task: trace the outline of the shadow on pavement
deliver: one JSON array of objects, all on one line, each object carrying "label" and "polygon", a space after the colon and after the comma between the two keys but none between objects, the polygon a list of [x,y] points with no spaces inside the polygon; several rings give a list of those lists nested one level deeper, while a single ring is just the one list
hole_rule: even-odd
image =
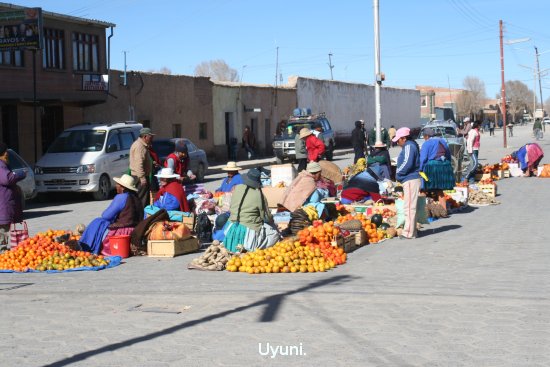
[{"label": "shadow on pavement", "polygon": [[87,359],[99,354],[110,352],[159,337],[163,337],[169,334],[221,318],[256,307],[263,306],[267,307],[261,319],[264,322],[270,322],[274,320],[279,307],[285,297],[304,292],[327,285],[337,285],[345,281],[360,279],[360,277],[354,277],[347,275],[340,275],[325,279],[319,280],[308,284],[300,288],[271,296],[266,297],[260,300],[244,306],[237,307],[215,314],[206,316],[200,319],[188,321],[183,323],[148,334],[98,348],[71,356],[44,366],[45,367],[57,367],[70,365]]},{"label": "shadow on pavement", "polygon": [[448,231],[451,231],[463,227],[460,225],[447,225],[436,228],[430,229],[424,229],[419,232],[420,234],[419,238],[422,238],[431,235]]},{"label": "shadow on pavement", "polygon": [[26,211],[23,213],[24,219],[30,219],[39,217],[43,217],[51,215],[61,214],[63,213],[72,212],[72,210],[48,210],[50,211],[44,210],[40,210],[38,211]]}]

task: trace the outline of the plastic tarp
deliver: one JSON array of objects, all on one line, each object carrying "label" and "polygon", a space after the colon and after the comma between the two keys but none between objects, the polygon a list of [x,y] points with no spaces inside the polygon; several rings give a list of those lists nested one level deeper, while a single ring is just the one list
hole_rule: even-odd
[{"label": "plastic tarp", "polygon": [[364,191],[378,193],[379,191],[379,185],[376,179],[369,174],[369,173],[365,171],[355,175],[349,179],[348,184],[344,188],[344,189],[353,187],[358,188]]},{"label": "plastic tarp", "polygon": [[109,264],[105,266],[89,267],[82,267],[64,270],[60,271],[61,270],[53,270],[39,271],[30,269],[24,272],[18,272],[11,270],[0,270],[0,273],[60,273],[64,272],[87,271],[98,271],[103,269],[112,268],[120,265],[122,261],[122,257],[118,256],[108,256],[104,258],[109,260]]}]

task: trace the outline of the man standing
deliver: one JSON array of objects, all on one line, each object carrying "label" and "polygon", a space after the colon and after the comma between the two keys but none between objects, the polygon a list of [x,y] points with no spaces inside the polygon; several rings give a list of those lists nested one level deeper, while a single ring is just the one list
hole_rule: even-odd
[{"label": "man standing", "polygon": [[365,146],[364,133],[362,127],[362,122],[358,120],[359,121],[355,121],[355,127],[352,132],[351,141],[355,156],[354,157],[354,164],[361,158],[365,158]]},{"label": "man standing", "polygon": [[489,128],[490,136],[494,136],[495,124],[495,122],[491,120],[489,123]]},{"label": "man standing", "polygon": [[402,233],[398,238],[405,239],[409,239],[416,238],[417,232],[417,217],[416,210],[419,193],[421,185],[420,174],[420,154],[418,145],[410,135],[410,128],[404,127],[397,130],[396,135],[392,141],[402,147],[402,149],[398,157],[397,163],[396,178],[402,184],[404,192],[404,203],[405,223]]},{"label": "man standing", "polygon": [[242,146],[246,151],[248,156],[248,160],[254,158],[255,154],[255,143],[256,143],[254,134],[252,132],[248,126],[246,126],[243,133],[242,142]]},{"label": "man standing", "polygon": [[511,137],[513,137],[513,130],[514,124],[511,122],[510,121],[507,125],[508,132],[508,136]]},{"label": "man standing", "polygon": [[478,156],[480,145],[480,135],[478,130],[480,123],[479,121],[475,121],[472,126],[468,134],[466,143],[467,151],[470,157],[470,167],[469,172],[465,179],[467,179],[471,185],[475,183],[475,174],[477,169],[478,163]]},{"label": "man standing", "polygon": [[152,142],[154,134],[152,132],[150,128],[142,128],[140,131],[140,136],[132,145],[130,149],[130,172],[136,183],[138,190],[137,194],[141,201],[144,207],[148,205],[150,201],[150,196],[151,178],[153,163],[152,159],[149,153],[148,149]]},{"label": "man standing", "polygon": [[297,173],[298,171],[298,173],[306,169],[307,165],[307,156],[308,158],[305,142],[300,136],[300,135],[296,129],[298,128],[295,128],[295,156],[298,163]]}]

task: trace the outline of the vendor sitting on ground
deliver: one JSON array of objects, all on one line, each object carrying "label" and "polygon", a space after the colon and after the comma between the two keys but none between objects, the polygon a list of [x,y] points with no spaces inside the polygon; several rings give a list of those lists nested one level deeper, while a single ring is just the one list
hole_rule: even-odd
[{"label": "vendor sitting on ground", "polygon": [[373,148],[367,158],[367,166],[370,167],[380,166],[380,174],[381,178],[387,179],[391,179],[391,160],[388,149],[386,144],[382,142],[376,142]]},{"label": "vendor sitting on ground", "polygon": [[421,147],[420,152],[420,171],[424,173],[427,179],[422,179],[422,190],[429,192],[434,192],[438,197],[439,204],[446,209],[446,199],[443,190],[450,190],[454,188],[455,184],[454,172],[451,163],[451,153],[445,139],[435,136],[435,130],[426,127],[423,131],[424,142]]},{"label": "vendor sitting on ground", "polygon": [[227,172],[227,176],[222,182],[222,186],[215,191],[218,192],[231,192],[235,186],[240,185],[238,184],[243,184],[243,179],[239,172],[242,168],[237,166],[236,162],[229,161],[226,166],[221,169]]},{"label": "vendor sitting on ground", "polygon": [[520,167],[526,177],[537,176],[538,172],[538,166],[544,155],[542,148],[536,143],[530,143],[523,146],[519,149],[511,154],[513,158],[517,159]]},{"label": "vendor sitting on ground", "polygon": [[173,210],[178,211],[189,212],[190,210],[189,204],[187,200],[186,195],[181,183],[178,181],[179,175],[175,173],[171,168],[163,168],[156,176],[159,180],[159,190],[155,196],[153,206],[169,211]]},{"label": "vendor sitting on ground", "polygon": [[372,200],[375,202],[381,199],[380,190],[380,184],[383,180],[382,175],[382,168],[376,165],[372,167],[368,167],[366,171],[361,172],[353,176],[348,182],[342,191],[341,196],[341,202],[344,204],[349,204],[355,202],[363,202],[368,200]]},{"label": "vendor sitting on ground", "polygon": [[309,162],[305,171],[300,172],[296,178],[292,182],[283,195],[282,205],[288,210],[292,212],[303,206],[311,205],[315,206],[320,218],[324,211],[324,204],[321,203],[321,200],[329,196],[329,190],[322,184],[321,177],[322,167],[316,162]]},{"label": "vendor sitting on ground", "polygon": [[107,209],[102,213],[101,217],[94,219],[86,228],[79,242],[82,248],[87,251],[97,254],[111,255],[109,240],[112,236],[130,235],[138,223],[143,219],[144,213],[142,204],[136,193],[138,190],[135,185],[133,177],[125,174],[120,177],[114,177],[113,179],[116,183],[116,190],[117,194]]},{"label": "vendor sitting on ground", "polygon": [[272,246],[280,239],[280,235],[274,224],[272,216],[268,208],[267,201],[261,190],[261,173],[258,169],[252,168],[243,179],[244,184],[235,187],[232,197],[230,211],[229,223],[226,224],[224,245],[229,251],[234,252],[239,251],[238,245],[243,245],[244,250],[248,251],[252,251],[259,248],[264,249]]}]

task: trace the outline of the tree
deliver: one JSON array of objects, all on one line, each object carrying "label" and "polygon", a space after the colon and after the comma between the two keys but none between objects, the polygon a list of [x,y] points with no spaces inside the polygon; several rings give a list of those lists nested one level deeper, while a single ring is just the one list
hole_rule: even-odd
[{"label": "tree", "polygon": [[234,82],[239,80],[237,71],[229,66],[224,60],[219,59],[217,60],[204,61],[197,65],[194,72],[195,76],[201,76],[210,77],[214,81],[230,81]]},{"label": "tree", "polygon": [[544,104],[544,108],[546,113],[549,114],[550,114],[550,97],[549,97],[545,100]]},{"label": "tree", "polygon": [[506,93],[506,97],[508,101],[507,109],[511,116],[514,123],[515,123],[517,119],[522,118],[524,110],[532,110],[534,94],[532,90],[529,89],[525,83],[515,80],[517,81],[508,81],[505,83]]},{"label": "tree", "polygon": [[460,116],[468,116],[473,115],[474,119],[478,117],[485,104],[486,96],[485,84],[478,77],[468,76],[463,81],[464,92],[457,97],[457,109]]}]

